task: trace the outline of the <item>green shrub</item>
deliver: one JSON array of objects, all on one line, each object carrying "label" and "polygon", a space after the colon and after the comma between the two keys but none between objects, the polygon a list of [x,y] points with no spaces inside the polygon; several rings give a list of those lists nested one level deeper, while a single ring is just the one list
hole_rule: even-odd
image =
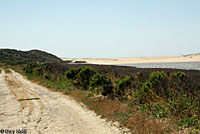
[{"label": "green shrub", "polygon": [[107,95],[112,93],[112,83],[110,79],[111,78],[109,78],[98,73],[97,73],[93,75],[90,79],[89,89],[94,92],[98,94],[100,93],[104,95]]},{"label": "green shrub", "polygon": [[80,68],[73,68],[67,71],[65,74],[67,78],[68,79],[73,80],[73,84],[79,86],[80,86],[84,89],[87,90],[90,83],[90,78],[97,72],[95,71],[94,70],[94,69],[90,67],[82,67]]},{"label": "green shrub", "polygon": [[140,88],[137,90],[136,91],[134,94],[134,99],[136,104],[144,104],[148,102],[148,101],[152,101],[151,97],[152,98],[155,96],[153,96],[151,88],[152,88],[152,84],[148,79],[146,82],[142,84],[141,88]]},{"label": "green shrub", "polygon": [[72,80],[72,82],[75,86],[79,86],[86,90],[88,90],[88,89],[98,94],[107,95],[112,93],[112,89],[113,89],[112,83],[110,78],[102,75],[101,74],[96,72],[93,68],[89,67],[82,67],[80,68],[71,68],[70,70],[66,71],[65,75],[67,79]]},{"label": "green shrub", "polygon": [[160,72],[159,71],[155,72],[152,72],[149,78],[149,80],[152,84],[153,86],[157,86],[158,84],[164,80],[165,80],[165,76],[166,77],[164,72]]},{"label": "green shrub", "polygon": [[51,70],[53,66],[52,63],[44,63],[43,66],[44,70],[49,71]]},{"label": "green shrub", "polygon": [[34,73],[33,72],[33,69],[35,65],[33,64],[27,64],[25,68],[23,69],[25,73],[30,74]]},{"label": "green shrub", "polygon": [[80,72],[80,68],[73,68],[69,69],[68,71],[66,71],[65,75],[67,79],[70,79],[75,80],[77,78],[77,74]]},{"label": "green shrub", "polygon": [[128,94],[127,90],[130,89],[131,84],[132,82],[131,81],[131,77],[129,76],[126,77],[122,79],[119,79],[115,81],[115,95],[121,98],[125,98],[124,99],[128,96],[127,92]]},{"label": "green shrub", "polygon": [[166,115],[168,115],[166,110],[164,109],[167,108],[163,105],[157,104],[152,104],[150,105],[146,104],[142,104],[140,108],[141,111],[146,112],[151,115],[152,115],[157,118],[164,118],[168,116]]},{"label": "green shrub", "polygon": [[185,73],[183,72],[177,72],[176,75],[177,78],[183,79],[185,77]]},{"label": "green shrub", "polygon": [[116,80],[116,88],[120,90],[125,90],[125,87],[126,89],[129,85],[130,87],[131,82],[131,78],[132,77],[128,76],[126,78],[119,80],[121,79]]},{"label": "green shrub", "polygon": [[149,80],[152,86],[151,88],[155,94],[161,97],[168,98],[170,96],[171,92],[169,89],[169,81],[167,76],[164,72],[160,72],[159,71],[151,73],[150,78],[149,76]]},{"label": "green shrub", "polygon": [[86,89],[88,88],[89,84],[90,78],[96,73],[93,68],[89,67],[82,67],[80,71],[77,76],[78,76],[78,81],[81,87],[82,85],[83,89],[87,90]]},{"label": "green shrub", "polygon": [[155,72],[152,72],[150,76],[149,75],[149,79],[146,82],[142,83],[141,87],[135,91],[134,95],[134,99],[136,103],[143,104],[147,103],[151,101],[156,101],[157,96],[168,96],[169,92],[167,89],[168,89],[167,78],[164,72],[160,72],[159,71]]},{"label": "green shrub", "polygon": [[49,80],[50,80],[50,75],[46,74],[43,75],[44,79]]},{"label": "green shrub", "polygon": [[192,126],[193,126],[198,123],[199,119],[198,121],[198,116],[195,115],[195,116],[190,117],[186,115],[186,116],[180,118],[178,124],[180,126],[189,126],[187,127]]},{"label": "green shrub", "polygon": [[90,86],[93,87],[99,86],[103,85],[103,84],[105,80],[104,76],[98,73],[97,73],[91,77],[90,82]]},{"label": "green shrub", "polygon": [[142,73],[141,72],[137,72],[135,75],[137,80],[140,81],[142,81]]},{"label": "green shrub", "polygon": [[177,78],[181,80],[183,80],[183,78],[187,75],[183,72],[178,72],[176,73],[171,73],[170,76],[172,79],[176,79]]},{"label": "green shrub", "polygon": [[158,104],[156,105],[152,105],[151,110],[152,113],[155,117],[160,118],[167,117],[167,111],[165,110],[165,106]]},{"label": "green shrub", "polygon": [[37,74],[35,75],[39,75],[39,76],[43,74],[43,69],[40,67],[38,67],[34,69],[36,71],[33,71]]}]

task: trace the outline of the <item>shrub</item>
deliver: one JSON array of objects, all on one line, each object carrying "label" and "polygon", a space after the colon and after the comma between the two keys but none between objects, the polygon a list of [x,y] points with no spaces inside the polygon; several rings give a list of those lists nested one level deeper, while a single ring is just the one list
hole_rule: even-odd
[{"label": "shrub", "polygon": [[142,73],[141,72],[137,72],[135,75],[137,80],[140,81],[142,81]]},{"label": "shrub", "polygon": [[50,76],[47,74],[45,74],[43,75],[44,79],[49,80],[50,80]]},{"label": "shrub", "polygon": [[119,80],[120,79],[116,80],[116,88],[120,90],[125,90],[125,87],[126,89],[129,85],[130,87],[131,82],[131,78],[132,77],[128,76],[126,78]]},{"label": "shrub", "polygon": [[82,67],[80,71],[77,76],[78,76],[78,80],[81,87],[82,85],[83,89],[87,89],[88,88],[90,79],[95,73],[94,69],[90,67]]},{"label": "shrub", "polygon": [[93,68],[89,67],[82,67],[80,68],[73,68],[67,71],[65,74],[67,78],[73,80],[73,84],[79,86],[80,86],[84,89],[86,89],[84,90],[88,89],[88,87],[90,83],[90,81],[89,83],[91,77],[96,73]]},{"label": "shrub", "polygon": [[140,88],[137,90],[136,91],[134,95],[134,99],[136,104],[143,104],[148,103],[146,102],[153,100],[150,98],[153,98],[152,92],[151,87],[152,89],[152,84],[148,79],[146,82],[142,84],[141,88]]},{"label": "shrub", "polygon": [[27,64],[25,68],[23,69],[25,73],[30,74],[34,73],[33,72],[33,69],[35,65],[33,64]]},{"label": "shrub", "polygon": [[165,106],[159,105],[161,104],[155,104],[157,105],[152,105],[151,110],[153,115],[158,118],[162,118],[167,116],[167,111],[165,110]]},{"label": "shrub", "polygon": [[69,69],[67,72],[66,70],[65,76],[68,78],[66,79],[70,79],[74,80],[78,77],[76,75],[80,72],[80,68],[73,68]]},{"label": "shrub", "polygon": [[183,72],[178,72],[176,73],[171,73],[170,76],[172,78],[178,78],[182,80],[185,76],[185,73]]},{"label": "shrub", "polygon": [[149,114],[150,114],[158,118],[163,118],[167,117],[167,111],[165,109],[167,108],[163,105],[157,104],[152,104],[150,105],[146,104],[142,104],[140,108],[141,111],[146,112]]},{"label": "shrub", "polygon": [[150,76],[149,75],[149,79],[146,82],[142,84],[140,88],[136,90],[135,95],[134,93],[135,102],[141,104],[147,103],[151,101],[155,101],[157,97],[157,95],[164,96],[168,96],[169,93],[167,89],[167,78],[164,72],[160,72],[158,71],[156,72],[152,72]]},{"label": "shrub", "polygon": [[177,72],[176,74],[177,78],[182,79],[184,78],[185,74],[184,72]]},{"label": "shrub", "polygon": [[121,98],[125,98],[124,99],[128,96],[127,92],[128,94],[127,90],[130,89],[131,81],[131,77],[129,76],[126,77],[122,79],[119,79],[115,81],[115,95],[116,95]]},{"label": "shrub", "polygon": [[80,68],[71,68],[70,70],[66,71],[65,75],[67,78],[68,79],[72,80],[72,82],[75,86],[79,86],[86,90],[88,90],[88,89],[98,94],[107,95],[112,93],[113,86],[112,85],[111,79],[96,72],[93,68],[89,67],[82,67]]},{"label": "shrub", "polygon": [[190,117],[186,115],[186,116],[183,117],[179,119],[179,121],[178,125],[181,126],[193,126],[198,123],[198,116],[195,115],[195,116]]},{"label": "shrub", "polygon": [[163,72],[156,71],[158,72],[152,72],[149,78],[149,80],[152,84],[153,86],[157,86],[158,84],[164,80],[165,80],[165,73]]},{"label": "shrub", "polygon": [[43,67],[46,71],[50,71],[51,70],[53,66],[52,63],[45,63],[44,62]]},{"label": "shrub", "polygon": [[101,93],[103,95],[107,95],[112,93],[112,83],[110,79],[111,78],[109,78],[98,73],[97,73],[93,75],[90,79],[89,89],[98,94]]},{"label": "shrub", "polygon": [[35,67],[35,71],[36,75],[42,75],[43,73],[43,71],[41,67],[37,67],[36,69]]},{"label": "shrub", "polygon": [[160,72],[159,71],[151,73],[150,78],[149,76],[149,81],[151,84],[152,85],[151,89],[159,96],[167,98],[169,97],[171,93],[169,89],[169,81],[167,76],[164,72]]}]

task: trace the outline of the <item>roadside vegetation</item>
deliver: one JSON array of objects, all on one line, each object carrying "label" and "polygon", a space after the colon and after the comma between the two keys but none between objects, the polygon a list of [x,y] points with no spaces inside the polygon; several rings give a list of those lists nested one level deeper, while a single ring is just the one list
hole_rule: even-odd
[{"label": "roadside vegetation", "polygon": [[10,73],[9,67],[27,76],[27,78],[55,91],[61,92],[72,97],[76,100],[85,104],[89,109],[94,111],[103,118],[108,120],[121,122],[119,126],[125,126],[129,128],[133,134],[178,134],[176,133],[185,134],[200,134],[200,72],[195,70],[159,69],[142,69],[131,67],[107,66],[76,64],[67,64],[67,62],[63,62],[58,58],[50,54],[41,51],[35,50],[25,52],[5,49],[0,51],[0,67],[4,69],[6,73]]},{"label": "roadside vegetation", "polygon": [[109,72],[110,71],[103,72],[86,66],[68,69],[65,73],[59,72],[59,70],[56,71],[55,65],[50,63],[45,63],[43,64],[28,64],[23,67],[19,67],[18,70],[25,74],[29,79],[38,82],[44,86],[71,96],[75,99],[85,104],[89,109],[93,110],[103,118],[114,121],[117,121],[132,130],[132,133],[139,134],[146,134],[151,133],[155,134],[178,133],[176,132],[185,133],[196,134],[200,133],[200,79],[193,79],[183,72],[166,73],[162,71],[153,71],[145,80],[142,73],[138,72],[133,75],[122,77]]}]

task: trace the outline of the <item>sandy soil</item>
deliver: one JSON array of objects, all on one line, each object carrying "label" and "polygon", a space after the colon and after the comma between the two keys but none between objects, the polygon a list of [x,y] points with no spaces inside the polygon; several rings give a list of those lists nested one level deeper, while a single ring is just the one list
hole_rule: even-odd
[{"label": "sandy soil", "polygon": [[81,58],[77,59],[73,58],[61,58],[64,60],[81,61],[86,61],[87,63],[96,64],[115,64],[113,65],[122,64],[126,64],[143,63],[159,63],[176,62],[200,62],[200,54],[190,54],[192,55],[180,56],[168,56],[152,57],[141,57],[125,58]]},{"label": "sandy soil", "polygon": [[102,119],[95,115],[95,113],[86,109],[75,101],[56,92],[52,92],[45,88],[31,82],[27,80],[19,74],[11,70],[11,73],[6,74],[3,70],[0,76],[0,129],[7,129],[11,130],[22,129],[26,129],[28,134],[90,134],[118,134],[125,133],[125,129],[120,129],[114,126]]}]

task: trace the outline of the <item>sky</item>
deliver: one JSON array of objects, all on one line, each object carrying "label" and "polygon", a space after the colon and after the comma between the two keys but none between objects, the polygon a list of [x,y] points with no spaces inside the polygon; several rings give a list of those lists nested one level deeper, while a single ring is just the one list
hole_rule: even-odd
[{"label": "sky", "polygon": [[83,58],[106,58],[127,57],[160,56],[172,56],[196,53],[200,53],[200,0],[0,0],[0,48],[10,48],[22,50],[40,49],[54,54],[60,57]]}]

